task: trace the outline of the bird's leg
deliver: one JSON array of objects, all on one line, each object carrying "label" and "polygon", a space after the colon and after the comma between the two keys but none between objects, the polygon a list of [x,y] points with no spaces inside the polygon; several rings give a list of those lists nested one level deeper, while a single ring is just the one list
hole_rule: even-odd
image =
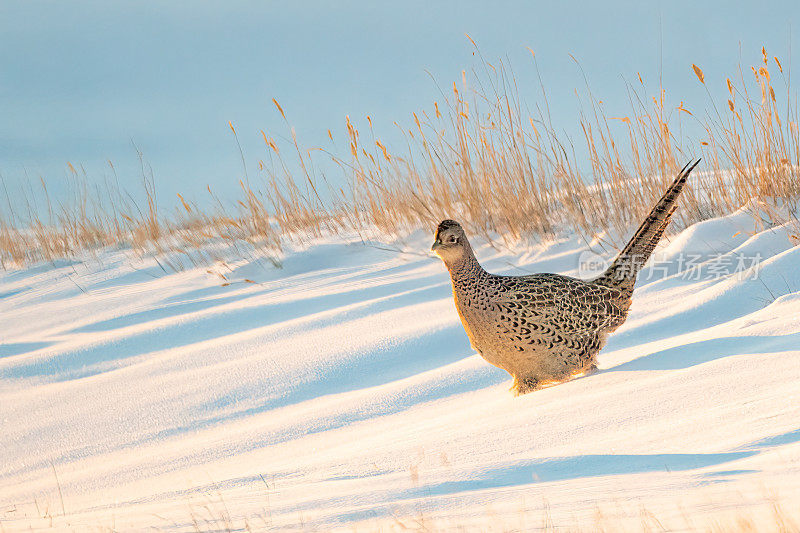
[{"label": "bird's leg", "polygon": [[521,378],[515,374],[512,389],[517,396],[531,392],[540,388],[540,383],[538,379],[532,376],[526,376]]}]

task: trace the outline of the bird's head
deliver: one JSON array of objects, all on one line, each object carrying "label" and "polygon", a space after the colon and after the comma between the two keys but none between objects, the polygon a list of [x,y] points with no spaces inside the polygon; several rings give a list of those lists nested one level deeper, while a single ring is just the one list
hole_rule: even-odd
[{"label": "bird's head", "polygon": [[464,231],[460,224],[452,220],[444,220],[438,226],[435,235],[435,240],[431,248],[446,264],[452,264],[463,258],[470,248]]}]

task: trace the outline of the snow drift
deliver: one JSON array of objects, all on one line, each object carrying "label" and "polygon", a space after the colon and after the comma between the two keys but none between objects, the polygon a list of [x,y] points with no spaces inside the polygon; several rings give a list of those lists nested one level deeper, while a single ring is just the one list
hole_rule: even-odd
[{"label": "snow drift", "polygon": [[[658,527],[687,529],[744,518],[771,523],[800,503],[800,248],[793,247],[791,227],[755,228],[751,215],[741,212],[695,225],[666,241],[638,283],[629,318],[599,355],[599,373],[516,398],[508,390],[510,378],[472,352],[451,301],[449,280],[442,263],[426,254],[431,236],[418,234],[395,244],[409,254],[333,237],[288,252],[280,269],[248,259],[167,274],[153,261],[134,261],[119,251],[105,251],[98,259],[44,264],[0,274],[0,524],[5,531],[47,527],[137,529],[147,526],[176,530],[225,529],[447,528]],[[475,242],[476,253],[488,271],[513,274],[547,271],[578,275],[588,247],[578,237],[543,243],[521,254]],[[606,260],[617,250],[592,247]]]}]

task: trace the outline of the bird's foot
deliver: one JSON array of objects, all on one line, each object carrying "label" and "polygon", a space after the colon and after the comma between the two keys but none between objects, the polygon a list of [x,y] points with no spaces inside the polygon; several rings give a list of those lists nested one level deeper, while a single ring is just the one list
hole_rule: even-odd
[{"label": "bird's foot", "polygon": [[518,378],[520,377],[514,375],[514,380],[511,389],[517,397],[518,396],[539,389],[541,385],[538,379],[531,377]]},{"label": "bird's foot", "polygon": [[596,373],[598,370],[596,364],[591,364],[573,372],[567,379],[574,379],[587,376]]}]

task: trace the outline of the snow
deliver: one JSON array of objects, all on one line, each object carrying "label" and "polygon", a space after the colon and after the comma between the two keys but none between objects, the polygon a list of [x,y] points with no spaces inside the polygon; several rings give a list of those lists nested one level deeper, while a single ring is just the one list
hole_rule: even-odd
[{"label": "snow", "polygon": [[[800,249],[792,246],[792,226],[762,227],[745,211],[694,225],[664,243],[637,286],[629,319],[608,341],[595,374],[516,398],[509,392],[510,378],[472,352],[451,301],[449,279],[439,259],[427,255],[431,235],[419,233],[375,247],[338,235],[287,250],[281,268],[250,258],[175,273],[163,271],[153,259],[134,259],[123,251],[106,250],[94,259],[49,263],[0,274],[0,525],[5,532],[43,528],[138,530],[148,526],[170,530],[345,529],[349,530],[598,528],[687,530],[745,520],[769,526],[792,518],[800,498]],[[520,274],[548,270],[577,276],[586,245],[577,235],[515,251],[475,241],[478,257],[489,271]],[[739,257],[759,259],[741,272],[728,272]],[[680,263],[687,254],[701,257],[694,265]],[[594,247],[607,261],[614,253]]]}]

